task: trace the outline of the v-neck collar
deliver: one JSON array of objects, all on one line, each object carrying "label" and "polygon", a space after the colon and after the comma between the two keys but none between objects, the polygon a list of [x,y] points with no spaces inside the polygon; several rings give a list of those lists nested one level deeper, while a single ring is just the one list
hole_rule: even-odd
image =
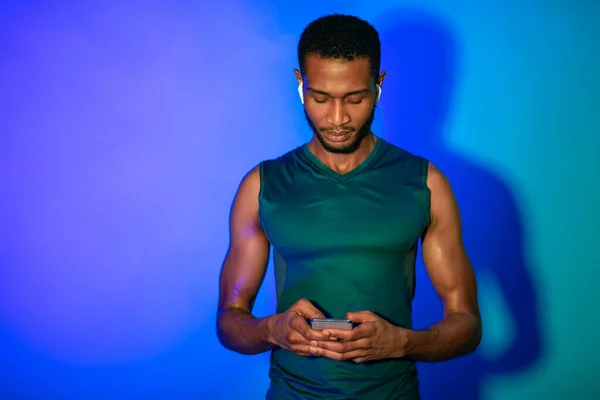
[{"label": "v-neck collar", "polygon": [[356,176],[370,166],[377,158],[377,156],[380,152],[383,142],[383,138],[377,137],[374,147],[365,159],[361,163],[351,170],[343,174],[339,173],[332,169],[324,163],[313,153],[312,153],[308,147],[308,143],[302,145],[301,152],[312,165],[328,177],[339,183],[344,183]]}]

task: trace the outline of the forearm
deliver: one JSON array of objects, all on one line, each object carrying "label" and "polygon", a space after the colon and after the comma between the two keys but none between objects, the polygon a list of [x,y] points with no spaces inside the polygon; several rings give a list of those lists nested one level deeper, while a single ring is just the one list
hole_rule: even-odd
[{"label": "forearm", "polygon": [[449,313],[443,320],[426,330],[420,331],[409,331],[405,347],[403,352],[405,356],[416,361],[431,362],[437,362],[446,361],[461,356],[469,354],[477,348],[481,340],[481,321],[479,317],[473,314],[463,312]]},{"label": "forearm", "polygon": [[257,318],[249,313],[239,309],[226,309],[219,314],[217,322],[217,335],[222,345],[228,349],[242,354],[255,355],[272,349],[274,345],[270,339],[270,335],[269,326],[271,317]]}]

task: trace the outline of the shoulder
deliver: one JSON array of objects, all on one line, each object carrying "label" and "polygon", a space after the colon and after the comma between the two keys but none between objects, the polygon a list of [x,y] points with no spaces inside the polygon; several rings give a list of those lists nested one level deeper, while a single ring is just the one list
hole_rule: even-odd
[{"label": "shoulder", "polygon": [[257,193],[260,191],[262,182],[264,179],[265,174],[270,173],[283,167],[290,164],[294,160],[295,155],[299,148],[295,148],[277,157],[262,160],[255,165],[242,177],[238,191],[251,192]]},{"label": "shoulder", "polygon": [[252,204],[256,203],[257,198],[260,191],[261,182],[260,173],[260,164],[257,164],[248,171],[242,178],[238,186],[237,191],[235,197],[235,203]]},{"label": "shoulder", "polygon": [[453,191],[451,184],[445,174],[435,165],[431,162],[428,162],[428,169],[427,184],[430,194],[430,209],[432,228],[434,228],[441,223],[460,226],[459,209]]},{"label": "shoulder", "polygon": [[261,161],[257,166],[261,184],[262,185],[270,181],[277,181],[282,177],[288,174],[296,167],[299,160],[298,152],[302,150],[302,147],[297,147],[277,157]]},{"label": "shoulder", "polygon": [[293,162],[297,159],[297,154],[303,147],[297,147],[283,154],[273,158],[263,160],[258,164],[259,170],[271,168],[275,168],[284,166],[289,164]]},{"label": "shoulder", "polygon": [[419,155],[399,146],[386,141],[382,140],[384,148],[381,162],[385,165],[394,165],[396,173],[416,185],[426,188],[429,172],[429,160],[423,156]]},{"label": "shoulder", "polygon": [[429,161],[427,161],[427,185],[432,193],[440,193],[447,192],[452,189],[449,181],[447,177],[436,165]]}]

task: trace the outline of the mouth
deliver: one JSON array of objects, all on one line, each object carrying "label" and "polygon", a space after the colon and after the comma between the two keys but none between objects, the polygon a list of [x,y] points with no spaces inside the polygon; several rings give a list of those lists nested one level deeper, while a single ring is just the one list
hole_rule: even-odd
[{"label": "mouth", "polygon": [[341,142],[347,140],[352,133],[354,131],[350,130],[344,130],[340,131],[334,130],[329,130],[324,132],[328,139],[333,142]]}]

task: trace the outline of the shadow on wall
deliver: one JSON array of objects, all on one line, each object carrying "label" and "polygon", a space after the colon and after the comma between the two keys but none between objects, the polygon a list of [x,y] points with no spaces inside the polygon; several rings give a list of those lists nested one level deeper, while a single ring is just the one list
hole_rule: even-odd
[{"label": "shadow on wall", "polygon": [[[454,189],[462,213],[464,242],[479,280],[479,297],[482,304],[493,303],[492,311],[499,307],[506,309],[506,316],[500,318],[501,325],[510,327],[505,333],[495,338],[496,329],[490,331],[489,320],[496,312],[488,312],[482,307],[484,322],[484,339],[481,346],[474,354],[445,363],[433,364],[419,363],[419,370],[423,399],[453,398],[464,400],[481,399],[484,380],[489,377],[522,372],[531,367],[542,353],[536,296],[524,252],[521,213],[507,185],[493,172],[454,152],[444,144],[444,128],[452,100],[458,64],[457,43],[449,24],[428,12],[404,9],[385,13],[385,17],[375,21],[382,40],[382,68],[387,71],[380,112],[387,139],[410,151],[428,158],[447,175]],[[421,329],[436,322],[441,318],[442,308],[420,259],[417,268],[417,291],[413,309],[414,328]],[[497,288],[499,302],[487,297],[494,290],[488,290],[487,281]]]}]

